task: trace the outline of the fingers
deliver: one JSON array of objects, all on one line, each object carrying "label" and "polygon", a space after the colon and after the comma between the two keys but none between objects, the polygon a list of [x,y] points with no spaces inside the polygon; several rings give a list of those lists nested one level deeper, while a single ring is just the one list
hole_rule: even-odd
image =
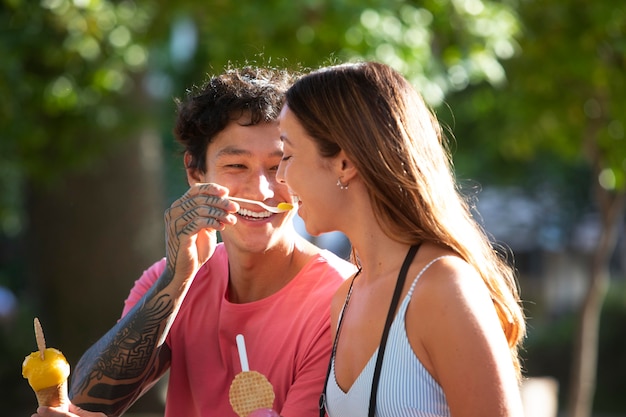
[{"label": "fingers", "polygon": [[228,189],[215,184],[204,183],[192,186],[182,197],[175,201],[165,213],[166,233],[166,256],[168,260],[168,269],[180,276],[190,277],[194,275],[198,268],[206,262],[212,255],[216,247],[217,242],[216,231],[221,231],[228,225],[236,224],[237,219],[234,214],[239,206],[223,197],[228,196]]},{"label": "fingers", "polygon": [[235,224],[237,220],[233,214],[238,208],[237,204],[224,198],[227,194],[227,189],[215,184],[199,184],[192,187],[166,211],[166,221],[170,224],[175,226],[176,234],[193,235],[206,228],[218,230],[223,230],[225,226]]},{"label": "fingers", "polygon": [[185,235],[189,236],[197,234],[200,231],[207,228],[218,230],[223,230],[226,225],[230,225],[236,223],[236,218],[224,210],[214,206],[211,202],[205,204],[192,200],[188,200],[180,205],[171,207],[166,212],[166,221],[174,227],[176,235]]},{"label": "fingers", "polygon": [[64,408],[58,407],[53,407],[41,406],[37,408],[37,412],[30,417],[79,417],[79,416],[63,409]]}]

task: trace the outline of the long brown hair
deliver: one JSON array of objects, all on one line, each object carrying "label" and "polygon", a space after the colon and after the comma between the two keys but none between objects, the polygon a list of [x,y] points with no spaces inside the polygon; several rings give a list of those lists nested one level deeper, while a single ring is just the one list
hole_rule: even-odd
[{"label": "long brown hair", "polygon": [[365,184],[378,222],[390,238],[408,244],[428,241],[443,245],[454,251],[478,271],[489,290],[511,350],[514,364],[520,376],[519,345],[525,334],[525,321],[514,270],[511,264],[496,248],[478,222],[474,219],[469,205],[459,188],[454,177],[451,158],[440,124],[421,96],[403,76],[387,65],[372,62],[345,64],[319,69],[299,79],[287,92],[286,103],[315,141],[322,156],[333,157],[342,149],[358,169],[360,177]]}]

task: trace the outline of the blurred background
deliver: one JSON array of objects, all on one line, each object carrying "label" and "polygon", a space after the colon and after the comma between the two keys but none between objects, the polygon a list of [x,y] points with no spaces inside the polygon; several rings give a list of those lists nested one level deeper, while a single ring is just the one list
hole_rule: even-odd
[{"label": "blurred background", "polygon": [[[423,94],[447,128],[460,185],[476,206],[476,214],[497,242],[512,248],[528,319],[528,334],[522,356],[529,381],[544,383],[554,396],[530,401],[527,416],[626,417],[626,246],[624,221],[626,212],[626,2],[607,0],[422,0],[316,0],[214,1],[0,0],[0,339],[0,415],[27,416],[36,408],[36,398],[21,375],[22,358],[36,349],[32,322],[39,316],[49,345],[61,349],[71,364],[119,318],[127,292],[144,269],[164,255],[162,211],[187,188],[180,151],[171,134],[175,113],[174,98],[228,65],[256,64],[295,70],[360,59],[384,61],[402,72]],[[132,413],[162,415],[162,384],[133,406]],[[335,233],[311,240],[345,255],[346,241]]]}]

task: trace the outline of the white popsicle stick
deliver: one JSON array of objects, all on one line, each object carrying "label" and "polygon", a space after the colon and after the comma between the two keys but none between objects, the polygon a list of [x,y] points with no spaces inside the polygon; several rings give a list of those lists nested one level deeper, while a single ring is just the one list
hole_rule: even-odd
[{"label": "white popsicle stick", "polygon": [[248,372],[249,370],[249,366],[246,349],[244,337],[241,333],[236,336],[236,341],[238,349],[239,356],[242,370],[242,372]]}]

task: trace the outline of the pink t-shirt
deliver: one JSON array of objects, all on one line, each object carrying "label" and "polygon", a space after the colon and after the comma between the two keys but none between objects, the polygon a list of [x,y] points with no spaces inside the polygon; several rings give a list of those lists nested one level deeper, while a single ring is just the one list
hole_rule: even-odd
[{"label": "pink t-shirt", "polygon": [[[226,297],[228,278],[228,261],[225,247],[220,243],[212,257],[198,272],[183,302],[166,341],[172,353],[165,417],[238,417],[230,406],[228,395],[231,382],[241,370],[235,335],[242,333],[245,338],[250,371],[257,371],[266,376],[273,386],[276,395],[273,407],[283,417],[314,417],[319,415],[318,400],[322,390],[331,350],[329,314],[331,298],[341,282],[355,271],[354,266],[327,251],[309,262],[290,283],[278,292],[264,299],[252,303],[236,304],[229,302]],[[127,313],[159,277],[165,267],[165,258],[150,267],[135,284],[125,304],[123,315]]]}]

